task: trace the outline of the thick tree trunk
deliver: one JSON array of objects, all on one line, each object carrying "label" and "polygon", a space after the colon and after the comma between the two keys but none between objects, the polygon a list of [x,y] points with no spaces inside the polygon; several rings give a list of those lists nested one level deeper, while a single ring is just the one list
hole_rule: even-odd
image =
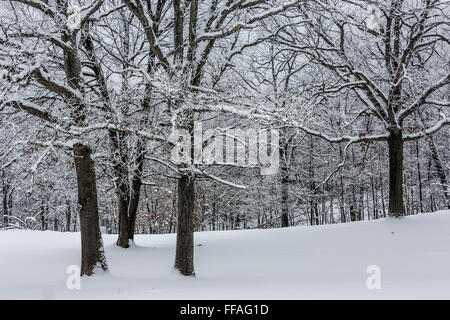
[{"label": "thick tree trunk", "polygon": [[117,241],[117,245],[123,248],[129,248],[129,240],[134,240],[135,226],[139,202],[142,183],[141,177],[144,158],[143,150],[139,148],[140,155],[137,160],[138,162],[138,167],[131,183],[131,191],[129,192],[125,184],[121,184],[118,190],[119,226],[119,236]]},{"label": "thick tree trunk", "polygon": [[127,168],[128,160],[127,151],[125,145],[125,137],[123,133],[113,130],[109,130],[109,135],[113,154],[115,155],[113,168],[116,180],[115,188],[116,192],[118,211],[118,239],[116,243],[118,247],[129,248],[128,223],[129,197],[128,180],[128,172]]},{"label": "thick tree trunk", "polygon": [[117,194],[118,206],[118,219],[119,217],[118,226],[118,239],[116,243],[118,247],[127,248],[129,247],[128,222],[128,214],[129,202],[127,190],[123,186],[116,189]]},{"label": "thick tree trunk", "polygon": [[139,154],[137,158],[137,168],[134,174],[133,179],[131,185],[131,190],[128,217],[129,215],[128,226],[128,235],[129,239],[134,240],[135,227],[138,208],[139,203],[142,184],[142,180],[141,178],[143,169],[143,165],[145,156],[144,147],[144,142],[140,141],[137,149]]},{"label": "thick tree trunk", "polygon": [[390,136],[388,140],[389,152],[389,215],[392,217],[400,217],[404,215],[403,190],[403,145],[402,134],[401,130],[395,129],[390,132]]},{"label": "thick tree trunk", "polygon": [[[91,149],[87,146],[80,143],[74,145],[74,158],[78,187],[78,206],[76,210],[79,214],[81,237],[82,254],[81,269],[81,276],[85,275],[89,276],[99,269],[106,270],[108,269],[104,253],[104,249],[100,230],[98,209],[96,180],[94,162],[91,157]],[[70,46],[71,50],[64,50],[64,68],[68,85],[82,96],[84,95],[84,88],[81,76],[82,64],[78,55],[79,52],[77,32],[72,32],[66,28],[62,28],[61,35],[62,40],[66,45]],[[82,99],[75,98],[71,103],[70,113],[74,123],[81,128],[86,125],[86,106],[82,103]],[[68,1],[57,1],[58,12],[63,12],[67,15]]]},{"label": "thick tree trunk", "polygon": [[133,182],[132,192],[130,200],[129,210],[128,229],[128,238],[133,241],[134,239],[135,230],[137,213],[140,196],[140,193],[141,183],[139,178],[139,182]]},{"label": "thick tree trunk", "polygon": [[[129,218],[128,218],[130,202],[130,198],[128,184],[128,172],[127,168],[128,162],[128,151],[125,143],[125,133],[110,129],[109,136],[111,144],[111,151],[114,155],[113,162],[113,166],[116,182],[115,187],[118,211],[118,239],[116,243],[118,247],[129,248]],[[94,73],[97,79],[106,109],[109,109],[108,103],[110,100],[104,75],[96,57],[95,52],[94,43],[89,33],[90,32],[86,32],[83,43],[92,64]],[[124,52],[127,57],[129,45],[125,36]],[[128,35],[128,26],[126,23],[124,33]],[[127,84],[123,83],[123,90],[126,90],[125,85]]]},{"label": "thick tree trunk", "polygon": [[105,257],[102,238],[100,230],[97,197],[97,193],[95,172],[94,163],[91,157],[91,149],[87,146],[77,143],[74,147],[75,164],[78,186],[78,208],[80,220],[81,239],[82,251],[81,276],[85,275],[89,276],[93,274],[99,269],[106,270],[108,269]]},{"label": "thick tree trunk", "polygon": [[178,181],[178,209],[177,234],[175,268],[182,274],[188,276],[195,275],[193,262],[194,260],[194,245],[193,222],[195,197],[194,178],[184,174]]}]

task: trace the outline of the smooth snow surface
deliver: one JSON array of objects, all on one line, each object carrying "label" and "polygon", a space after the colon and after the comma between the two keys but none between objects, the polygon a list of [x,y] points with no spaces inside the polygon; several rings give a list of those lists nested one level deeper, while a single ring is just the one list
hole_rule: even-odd
[{"label": "smooth snow surface", "polygon": [[[436,213],[392,219],[313,227],[298,227],[283,229],[209,232],[195,233],[195,258],[196,278],[184,278],[172,270],[175,251],[175,235],[137,235],[133,246],[128,249],[122,249],[115,246],[116,235],[103,235],[110,272],[98,274],[90,278],[81,278],[81,290],[69,290],[66,285],[68,265],[80,265],[80,233],[24,231],[0,231],[0,299],[317,299],[386,299],[399,298],[450,299],[450,211],[441,211]],[[371,265],[378,265],[381,269],[381,290],[369,290],[366,285],[367,269]]]}]

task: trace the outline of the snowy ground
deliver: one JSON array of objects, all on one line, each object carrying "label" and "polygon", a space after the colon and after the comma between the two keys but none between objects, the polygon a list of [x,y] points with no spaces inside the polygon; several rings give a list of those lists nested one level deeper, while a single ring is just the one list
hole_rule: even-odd
[{"label": "snowy ground", "polygon": [[[98,274],[91,278],[81,278],[81,290],[69,290],[66,286],[66,267],[80,263],[80,235],[76,233],[17,231],[0,231],[0,299],[240,299],[345,299],[349,298],[364,299],[419,298],[450,299],[450,210],[410,217],[319,227],[302,227],[283,229],[195,233],[195,263],[197,278],[184,278],[171,272],[175,248],[175,235],[137,235],[136,246],[129,249],[115,248],[116,235],[104,235],[110,274]],[[369,265],[378,265],[381,269],[381,290],[369,290],[366,285],[367,274],[366,270]]]}]

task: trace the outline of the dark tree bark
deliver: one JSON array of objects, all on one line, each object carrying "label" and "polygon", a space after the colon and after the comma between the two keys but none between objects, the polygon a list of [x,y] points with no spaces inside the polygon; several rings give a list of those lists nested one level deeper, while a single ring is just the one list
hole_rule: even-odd
[{"label": "dark tree bark", "polygon": [[314,158],[313,160],[314,148],[313,138],[311,135],[310,140],[310,148],[309,153],[310,151],[309,162],[309,188],[311,193],[310,208],[310,225],[319,225],[318,214],[317,202],[316,197],[317,190],[316,189],[315,179],[314,162],[313,164]]},{"label": "dark tree bark", "polygon": [[330,198],[330,214],[329,223],[334,224],[335,224],[334,211],[334,200],[332,196]]},{"label": "dark tree bark", "polygon": [[281,172],[281,212],[282,210],[281,219],[281,227],[289,227],[289,221],[288,198],[288,192],[289,186],[288,188],[289,178],[287,164],[287,147],[284,143],[284,146],[280,150],[280,158],[282,159]]},{"label": "dark tree bark", "polygon": [[97,190],[94,163],[91,157],[91,149],[87,146],[80,144],[75,144],[74,148],[75,166],[77,175],[78,189],[78,207],[80,222],[82,252],[81,275],[85,275],[89,276],[95,273],[97,269],[107,270],[108,268],[105,257],[102,238],[100,230],[97,197]]},{"label": "dark tree bark", "polygon": [[138,165],[131,184],[131,190],[129,208],[128,233],[129,240],[134,240],[135,227],[138,208],[140,198],[140,194],[142,185],[142,181],[141,177],[142,173],[145,154],[142,143],[141,141],[138,150],[139,154],[137,160]]},{"label": "dark tree bark", "polygon": [[[119,247],[125,248],[129,248],[129,239],[133,240],[136,218],[140,195],[140,191],[142,183],[140,176],[142,171],[143,163],[145,157],[144,142],[140,141],[137,150],[139,156],[137,160],[138,168],[133,174],[132,181],[130,187],[128,180],[129,176],[127,167],[128,163],[128,150],[125,144],[125,135],[123,132],[110,129],[109,134],[113,154],[116,153],[117,157],[114,161],[113,169],[117,180],[116,193],[118,208],[119,221],[118,226],[118,239],[116,243]],[[109,108],[106,102],[110,101],[105,78],[102,70],[95,55],[94,42],[87,31],[83,43],[87,51],[93,65],[93,69],[101,90],[105,103],[105,109]],[[151,89],[150,85],[146,85],[146,92],[142,104],[144,108],[148,108],[150,101]],[[148,73],[153,68],[155,59],[154,54],[150,52],[150,59],[148,63]],[[124,50],[127,54],[129,51],[129,44],[125,36]],[[128,36],[128,25],[125,25],[125,29],[124,33]],[[159,31],[156,23],[154,29],[155,34]]]},{"label": "dark tree bark", "polygon": [[[352,222],[358,220],[358,216],[356,200],[355,189],[354,183],[352,186],[352,193],[350,209],[350,219]],[[354,163],[354,160],[353,161]]]},{"label": "dark tree bark", "polygon": [[66,232],[70,232],[71,218],[71,210],[70,203],[68,200],[66,203],[66,223],[65,230]]},{"label": "dark tree bark", "polygon": [[[125,134],[121,131],[110,129],[109,134],[112,152],[115,156],[113,159],[113,168],[116,180],[115,189],[116,194],[119,220],[118,227],[118,239],[116,243],[119,247],[125,248],[129,248],[128,223],[129,195],[128,182],[128,172],[127,168],[128,162],[128,151],[125,145]],[[107,110],[110,108],[109,103],[110,99],[104,74],[96,56],[95,51],[94,42],[87,26],[83,35],[83,45],[86,51],[92,65],[92,69],[99,86],[104,105],[104,109]],[[125,35],[124,53],[127,57],[129,45]],[[124,32],[127,36],[128,26],[126,23]]]},{"label": "dark tree bark", "polygon": [[[177,218],[177,239],[176,248],[175,267],[182,275],[189,276],[194,276],[194,233],[193,222],[195,199],[195,175],[182,174],[178,181]],[[182,66],[184,49],[183,44],[184,40],[183,31],[183,12],[180,0],[173,0],[174,18],[174,62],[180,67]],[[197,0],[192,0],[190,6],[189,33],[189,37],[190,45],[188,50],[189,62],[192,63],[193,55],[195,45],[193,41],[195,36],[197,13]],[[186,127],[193,138],[193,114],[187,111],[179,120],[179,128]],[[190,84],[198,87],[200,78],[194,73]],[[193,150],[191,150],[191,157],[193,154]]]},{"label": "dark tree bark", "polygon": [[77,232],[77,212],[78,211],[74,210],[73,217],[73,232]]},{"label": "dark tree bark", "polygon": [[350,221],[352,221],[353,222],[357,220],[356,215],[356,210],[353,203],[350,206]]},{"label": "dark tree bark", "polygon": [[40,217],[41,221],[41,230],[44,231],[48,230],[48,220],[49,222],[48,215],[49,212],[48,207],[48,203],[49,199],[44,199],[46,200],[42,200],[41,208],[39,212]]},{"label": "dark tree bark", "polygon": [[383,216],[385,219],[387,215],[386,212],[385,197],[383,181],[381,173],[380,175],[380,184],[381,198],[382,208]]},{"label": "dark tree bark", "polygon": [[429,146],[431,153],[431,157],[432,159],[443,190],[444,198],[446,200],[447,204],[447,209],[450,209],[450,195],[448,191],[448,184],[447,179],[444,168],[443,166],[433,139],[432,137],[428,137]]},{"label": "dark tree bark", "polygon": [[9,189],[8,185],[5,180],[5,174],[3,170],[2,170],[1,174],[2,184],[2,197],[3,217],[3,222],[6,228],[9,224],[8,199],[8,189]]},{"label": "dark tree bark", "polygon": [[420,165],[419,148],[419,141],[416,141],[415,144],[416,148],[417,168],[417,174],[419,194],[420,208],[420,212],[422,213],[424,212],[423,203],[423,194],[422,177]]},{"label": "dark tree bark", "polygon": [[115,189],[116,193],[118,210],[118,239],[116,243],[118,247],[129,248],[128,223],[129,195],[128,181],[128,172],[127,168],[128,160],[127,151],[125,145],[125,141],[124,133],[116,130],[109,130],[109,135],[112,147],[112,152],[115,153],[113,169],[116,177]]},{"label": "dark tree bark", "polygon": [[194,262],[194,243],[193,222],[195,195],[194,178],[188,175],[183,175],[178,181],[178,206],[177,235],[176,250],[175,269],[179,270],[180,273],[186,276],[195,276],[193,260]]},{"label": "dark tree bark", "polygon": [[128,221],[128,213],[129,203],[127,189],[122,186],[116,189],[118,205],[118,215],[119,219],[118,224],[118,239],[116,243],[118,247],[126,248],[130,247],[129,246]]},{"label": "dark tree bark", "polygon": [[[372,212],[373,216],[371,217],[374,219],[378,219],[378,202],[376,194],[376,189],[373,176],[371,178],[371,183],[372,201],[373,206],[372,209],[373,209]],[[368,215],[370,221],[370,214],[369,216]]]},{"label": "dark tree bark", "polygon": [[403,190],[403,148],[402,131],[397,129],[393,129],[390,131],[390,135],[388,139],[389,153],[389,215],[393,217],[400,217],[404,215]]},{"label": "dark tree bark", "polygon": [[[80,223],[82,253],[81,272],[81,276],[85,275],[90,276],[98,269],[106,270],[108,269],[105,257],[102,239],[100,230],[95,170],[90,147],[81,143],[76,143],[73,148],[74,152],[74,158],[78,187],[78,208]],[[78,49],[77,33],[64,28],[61,30],[61,38],[63,42],[70,46],[71,50],[64,50],[64,68],[67,81],[70,87],[77,91],[82,95],[84,94],[84,87],[82,84],[81,73],[82,65],[78,53]],[[72,120],[77,126],[84,127],[86,124],[86,107],[81,99],[77,96],[72,96],[70,102],[71,108],[70,112]],[[57,1],[58,11],[67,14],[68,1]]]}]

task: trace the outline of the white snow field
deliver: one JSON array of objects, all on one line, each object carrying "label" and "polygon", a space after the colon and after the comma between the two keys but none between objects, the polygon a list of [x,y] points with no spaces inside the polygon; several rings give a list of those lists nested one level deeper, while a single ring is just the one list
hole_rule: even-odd
[{"label": "white snow field", "polygon": [[[69,290],[66,285],[68,266],[80,264],[80,233],[24,231],[0,231],[0,299],[317,299],[441,299],[450,299],[450,211],[441,211],[436,213],[411,216],[400,219],[384,219],[375,221],[313,227],[296,227],[284,229],[208,232],[195,233],[195,263],[197,278],[185,278],[171,271],[175,252],[175,235],[136,235],[136,245],[129,249],[122,249],[115,246],[116,235],[103,235],[110,272],[97,274],[90,278],[82,277],[80,290]],[[369,290],[365,282],[369,276],[366,268],[371,265],[378,265],[381,271],[381,289]]]}]

